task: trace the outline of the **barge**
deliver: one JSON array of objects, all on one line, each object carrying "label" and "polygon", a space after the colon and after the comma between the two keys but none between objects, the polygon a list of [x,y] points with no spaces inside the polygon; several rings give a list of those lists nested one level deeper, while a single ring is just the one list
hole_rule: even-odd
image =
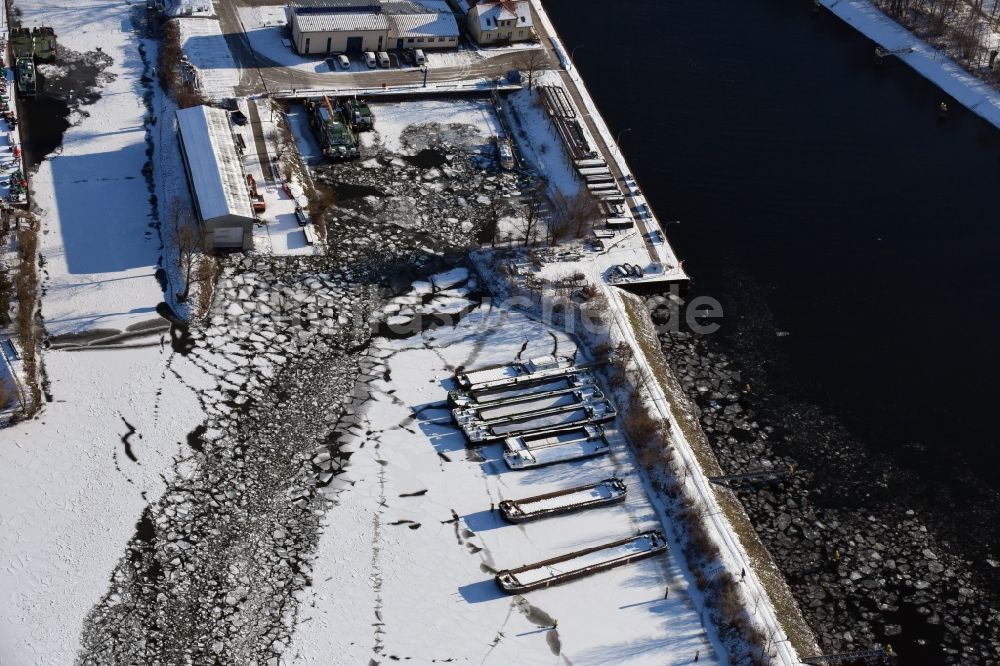
[{"label": "barge", "polygon": [[512,569],[498,571],[494,579],[500,589],[509,594],[518,594],[559,584],[654,556],[667,550],[667,542],[662,532],[653,530],[630,537]]},{"label": "barge", "polygon": [[610,451],[610,445],[601,426],[586,425],[583,427],[552,430],[510,437],[504,440],[505,449],[504,460],[510,470],[516,471],[566,462],[581,460],[606,454]]},{"label": "barge", "polygon": [[17,90],[20,95],[24,97],[34,97],[37,91],[36,84],[36,76],[34,64],[32,57],[27,56],[17,58],[16,62],[15,71]]},{"label": "barge", "polygon": [[597,401],[605,397],[596,385],[558,389],[550,391],[525,393],[485,404],[452,409],[453,420],[460,426],[489,423],[503,418],[512,418],[522,415],[563,407]]},{"label": "barge", "polygon": [[571,404],[550,409],[487,421],[480,421],[461,425],[469,444],[474,446],[490,443],[521,434],[605,423],[615,418],[617,411],[602,394],[602,398],[595,401]]},{"label": "barge", "polygon": [[533,375],[537,377],[545,376],[554,371],[564,373],[573,366],[573,360],[567,357],[550,355],[531,359],[527,361],[481,368],[456,375],[456,380],[460,388],[471,390],[479,390],[516,384],[528,377]]},{"label": "barge", "polygon": [[575,372],[561,376],[536,378],[511,387],[501,387],[476,391],[457,389],[448,392],[448,403],[453,408],[458,408],[484,405],[514,398],[524,395],[537,394],[566,389],[578,388],[596,383],[596,379],[591,372]]},{"label": "barge", "polygon": [[568,513],[607,506],[622,502],[626,497],[627,489],[624,483],[615,476],[594,483],[516,500],[503,500],[498,504],[502,517],[509,522],[517,524]]},{"label": "barge", "polygon": [[333,106],[326,95],[321,98],[306,100],[304,106],[309,114],[310,124],[317,138],[324,156],[332,160],[345,160],[357,158],[360,154],[357,142],[341,111]]}]

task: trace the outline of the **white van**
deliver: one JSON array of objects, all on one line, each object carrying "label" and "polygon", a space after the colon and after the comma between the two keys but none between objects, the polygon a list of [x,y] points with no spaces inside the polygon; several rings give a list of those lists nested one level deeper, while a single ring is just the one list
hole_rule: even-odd
[{"label": "white van", "polygon": [[366,63],[368,68],[376,68],[376,58],[374,53],[370,51],[366,51],[364,54],[364,59]]},{"label": "white van", "polygon": [[425,64],[426,60],[424,52],[420,49],[417,49],[413,52],[414,56],[414,60],[416,65],[421,66]]},{"label": "white van", "polygon": [[385,68],[390,67],[390,61],[388,53],[384,51],[377,52],[378,63],[380,67]]},{"label": "white van", "polygon": [[350,62],[349,58],[345,55],[342,54],[336,57],[341,68],[341,69],[345,71],[350,69]]}]

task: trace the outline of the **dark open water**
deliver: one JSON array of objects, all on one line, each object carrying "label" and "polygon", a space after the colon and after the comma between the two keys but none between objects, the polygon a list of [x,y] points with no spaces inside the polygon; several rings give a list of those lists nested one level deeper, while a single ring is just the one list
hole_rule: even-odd
[{"label": "dark open water", "polygon": [[[574,59],[614,134],[622,131],[622,147],[661,220],[681,219],[667,233],[701,292],[718,296],[732,314],[759,319],[787,337],[772,337],[759,347],[773,356],[770,387],[782,386],[788,400],[812,402],[847,426],[852,436],[916,475],[926,489],[945,484],[957,503],[975,500],[994,517],[972,521],[983,529],[967,556],[978,565],[999,552],[1000,432],[998,377],[1000,250],[1000,132],[953,102],[948,120],[939,123],[937,106],[946,96],[896,60],[874,66],[874,44],[824,10],[814,15],[808,0],[633,0],[611,4],[594,0],[546,0],[545,4],[568,49],[579,46]],[[735,336],[732,316],[721,334],[724,344],[754,346],[753,337]],[[962,525],[962,506],[940,506],[938,522]]]},{"label": "dark open water", "polygon": [[[791,0],[744,0],[740,2],[632,0],[613,9],[598,0],[549,0],[545,3],[568,49],[582,43],[574,58],[612,131],[620,133],[624,151],[661,220],[682,220],[668,228],[669,238],[702,292],[731,298],[734,275],[760,289],[779,329],[790,332],[781,343],[809,398],[829,406],[876,446],[929,473],[944,474],[938,455],[969,464],[983,480],[1000,490],[999,353],[1000,233],[1000,132],[953,103],[950,118],[939,124],[936,107],[944,95],[895,60],[875,68],[872,44],[826,12],[814,17],[809,3]],[[598,14],[605,39],[591,36]]]}]

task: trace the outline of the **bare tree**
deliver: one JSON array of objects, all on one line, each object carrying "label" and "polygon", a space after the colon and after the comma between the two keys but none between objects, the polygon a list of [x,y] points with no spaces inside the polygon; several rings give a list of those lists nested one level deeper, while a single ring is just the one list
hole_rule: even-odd
[{"label": "bare tree", "polygon": [[306,185],[306,195],[308,202],[310,216],[320,239],[325,241],[327,236],[326,217],[328,213],[336,204],[336,197],[334,191],[330,187],[323,185]]},{"label": "bare tree", "polygon": [[495,247],[500,231],[500,224],[503,214],[503,198],[495,194],[490,197],[487,213],[487,219],[488,227],[486,231],[491,235],[491,247]]},{"label": "bare tree", "polygon": [[537,193],[533,193],[521,205],[521,215],[518,224],[517,230],[523,241],[524,245],[532,245],[537,241],[538,229],[541,219],[542,202]]},{"label": "bare tree", "polygon": [[587,234],[595,221],[600,218],[600,207],[595,197],[587,190],[582,190],[573,196],[568,196],[558,193],[554,201],[554,210],[549,229],[549,240],[554,243],[567,238],[580,238]]},{"label": "bare tree", "polygon": [[177,295],[177,301],[186,302],[190,294],[192,284],[197,281],[195,271],[198,257],[204,249],[203,237],[200,229],[189,208],[180,199],[175,199],[172,207],[171,218],[171,239],[177,252],[177,265],[183,277],[184,283],[182,292]]},{"label": "bare tree", "polygon": [[515,60],[515,64],[519,70],[524,74],[528,81],[529,91],[533,91],[533,85],[535,77],[544,67],[546,59],[546,55],[544,49],[537,49],[533,48],[526,51]]}]

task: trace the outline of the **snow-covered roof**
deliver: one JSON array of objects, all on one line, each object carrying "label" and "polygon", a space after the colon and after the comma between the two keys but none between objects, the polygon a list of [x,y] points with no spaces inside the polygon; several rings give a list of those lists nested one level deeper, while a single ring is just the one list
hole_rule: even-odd
[{"label": "snow-covered roof", "polygon": [[395,29],[395,37],[429,36],[434,37],[457,36],[459,32],[453,13],[443,13],[407,14],[393,15],[391,19]]},{"label": "snow-covered roof", "polygon": [[389,30],[393,25],[399,36],[458,36],[457,24],[450,10],[441,11],[440,3],[422,3],[415,0],[386,0],[381,2],[369,0],[326,0],[316,3],[293,5],[292,10],[300,32],[356,31],[360,30],[379,31]]},{"label": "snow-covered roof", "polygon": [[516,19],[518,27],[529,27],[533,26],[530,4],[527,0],[481,0],[469,8],[470,14],[478,19],[480,29],[485,30],[497,29],[497,20],[511,20]]},{"label": "snow-covered roof", "polygon": [[295,19],[301,32],[361,31],[383,31],[388,30],[389,24],[388,17],[382,14],[368,12],[364,13],[346,13],[334,12],[332,13],[297,13]]},{"label": "snow-covered roof", "polygon": [[231,215],[254,218],[239,155],[231,132],[228,112],[207,105],[177,110],[176,115],[190,177],[194,188],[202,220]]}]

